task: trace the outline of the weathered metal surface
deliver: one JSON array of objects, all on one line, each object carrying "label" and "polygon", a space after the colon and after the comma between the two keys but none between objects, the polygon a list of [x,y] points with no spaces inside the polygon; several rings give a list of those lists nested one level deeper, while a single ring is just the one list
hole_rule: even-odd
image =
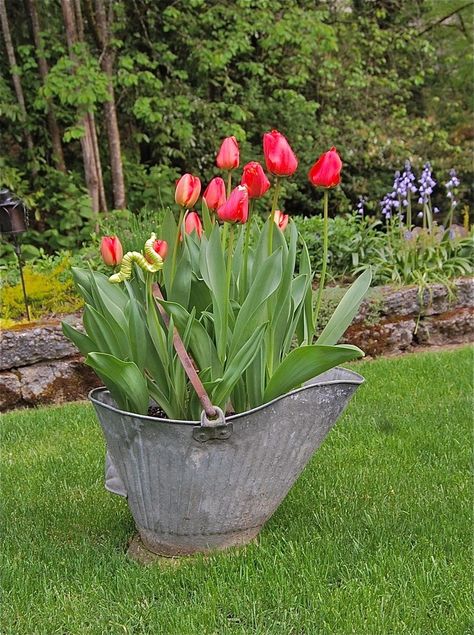
[{"label": "weathered metal surface", "polygon": [[336,368],[312,380],[302,387],[251,411],[229,417],[233,430],[227,439],[210,439],[203,443],[192,436],[197,422],[173,421],[137,415],[118,410],[106,389],[96,389],[89,393],[105,435],[110,460],[108,488],[119,493],[127,492],[128,503],[145,546],[153,552],[165,555],[183,555],[222,549],[247,543],[253,539],[281,502],[344,409],[363,378],[355,372],[340,368]]}]

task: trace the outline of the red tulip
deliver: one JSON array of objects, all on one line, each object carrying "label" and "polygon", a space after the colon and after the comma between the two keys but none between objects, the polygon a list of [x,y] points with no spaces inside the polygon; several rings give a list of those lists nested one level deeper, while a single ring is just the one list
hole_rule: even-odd
[{"label": "red tulip", "polygon": [[231,193],[228,200],[223,206],[219,208],[217,213],[220,220],[237,223],[246,223],[248,216],[248,209],[249,195],[246,187],[239,184]]},{"label": "red tulip", "polygon": [[166,241],[158,239],[154,241],[153,246],[153,250],[163,259],[161,260],[165,260],[168,250],[168,245]]},{"label": "red tulip", "polygon": [[216,163],[219,168],[226,170],[231,170],[237,168],[239,165],[239,147],[235,136],[231,136],[224,139],[222,143],[216,159]]},{"label": "red tulip", "polygon": [[277,176],[291,176],[296,170],[298,165],[298,161],[287,140],[280,132],[273,130],[263,135],[263,148],[266,165],[268,170],[273,174]]},{"label": "red tulip", "polygon": [[247,186],[249,198],[258,198],[263,196],[270,187],[270,182],[265,174],[261,165],[259,162],[254,161],[244,165],[241,184]]},{"label": "red tulip", "polygon": [[289,215],[283,213],[279,210],[275,210],[274,216],[274,220],[277,225],[280,228],[281,232],[285,230],[288,224],[289,220]]},{"label": "red tulip", "polygon": [[333,187],[339,184],[341,180],[340,174],[342,166],[342,162],[334,146],[329,151],[321,155],[314,165],[313,165],[308,174],[309,180],[314,186],[329,188]]},{"label": "red tulip", "polygon": [[123,256],[123,249],[120,240],[115,236],[104,236],[101,240],[100,246],[100,250],[102,258],[105,264],[109,266],[115,266],[120,264],[122,260]]},{"label": "red tulip", "polygon": [[201,237],[203,232],[203,228],[201,220],[198,214],[194,211],[188,213],[185,218],[184,224],[185,226],[185,232],[190,235],[194,231],[197,233],[198,237]]},{"label": "red tulip", "polygon": [[226,189],[224,181],[221,177],[216,177],[211,180],[206,189],[203,195],[204,200],[205,200],[209,210],[216,210],[223,205],[226,201]]},{"label": "red tulip", "polygon": [[195,204],[199,197],[201,189],[201,183],[199,178],[187,173],[180,178],[176,186],[175,195],[175,200],[177,204],[185,208],[189,209]]}]

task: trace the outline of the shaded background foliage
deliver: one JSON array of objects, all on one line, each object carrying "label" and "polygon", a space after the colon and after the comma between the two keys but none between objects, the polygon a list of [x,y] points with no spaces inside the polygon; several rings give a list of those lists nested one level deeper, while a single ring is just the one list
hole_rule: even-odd
[{"label": "shaded background foliage", "polygon": [[[345,163],[344,182],[334,198],[333,212],[352,210],[360,194],[369,197],[368,212],[378,213],[378,201],[391,184],[394,172],[408,157],[417,169],[429,159],[441,181],[452,166],[457,169],[463,183],[461,204],[469,203],[472,193],[466,185],[472,181],[472,63],[473,3],[458,0],[180,0],[114,0],[110,47],[115,54],[113,80],[129,209],[155,208],[172,201],[175,177],[186,170],[200,175],[204,183],[215,174],[215,152],[222,138],[233,133],[241,144],[243,162],[261,157],[261,134],[274,127],[286,134],[301,161],[296,176],[285,185],[286,212],[311,215],[319,210],[319,200],[307,182],[306,172],[318,154],[335,144]],[[95,36],[97,15],[92,0],[82,0],[84,39],[75,49],[79,62],[74,71],[66,44],[60,2],[45,0],[37,4],[49,73],[43,85],[40,80],[28,12],[20,1],[6,4],[27,110],[25,121],[16,101],[6,55],[0,55],[0,182],[24,197],[36,218],[29,240],[52,250],[76,245],[89,238],[94,217],[84,183],[80,139],[84,131],[78,123],[78,112],[92,112],[95,116],[107,198],[113,208],[110,160],[104,121],[104,104],[108,99],[107,80],[101,65],[103,51]],[[54,165],[45,114],[48,103],[53,104],[61,132],[67,173],[59,172]],[[25,128],[35,142],[32,152],[24,142]]]}]

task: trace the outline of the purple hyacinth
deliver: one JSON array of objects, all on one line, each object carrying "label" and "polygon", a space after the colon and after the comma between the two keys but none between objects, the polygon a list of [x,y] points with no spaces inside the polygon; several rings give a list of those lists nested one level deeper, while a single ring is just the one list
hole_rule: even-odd
[{"label": "purple hyacinth", "polygon": [[381,211],[382,215],[387,219],[391,218],[394,211],[396,210],[400,210],[400,202],[399,193],[401,189],[400,185],[401,177],[400,172],[396,171],[394,176],[394,180],[391,192],[387,193],[384,198],[380,201]]},{"label": "purple hyacinth", "polygon": [[456,188],[459,187],[460,183],[455,170],[451,169],[449,173],[450,179],[445,183],[445,187],[447,191],[447,196],[451,202],[451,207],[454,208],[458,204],[458,200],[456,198]]},{"label": "purple hyacinth", "polygon": [[434,188],[437,183],[432,177],[431,166],[428,161],[424,166],[422,174],[418,182],[419,184],[419,195],[418,204],[426,204],[429,200]]},{"label": "purple hyacinth", "polygon": [[395,175],[394,190],[398,196],[403,206],[407,207],[409,203],[410,194],[418,192],[415,183],[416,178],[412,170],[411,163],[407,160],[405,163],[405,171],[400,175],[399,171]]},{"label": "purple hyacinth", "polygon": [[361,215],[362,216],[364,215],[365,207],[366,202],[367,204],[367,198],[363,196],[359,196],[359,200],[356,207],[357,207],[357,213]]}]

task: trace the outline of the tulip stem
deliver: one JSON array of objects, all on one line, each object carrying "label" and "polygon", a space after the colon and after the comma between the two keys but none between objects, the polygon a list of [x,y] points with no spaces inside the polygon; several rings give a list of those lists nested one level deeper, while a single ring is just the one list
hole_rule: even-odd
[{"label": "tulip stem", "polygon": [[272,203],[270,218],[271,221],[269,230],[268,251],[269,257],[272,253],[273,249],[273,233],[275,229],[274,224],[275,216],[275,212],[277,207],[280,190],[280,186],[281,182],[279,177],[277,175],[275,182],[275,188],[273,196]]},{"label": "tulip stem", "polygon": [[329,226],[328,218],[328,190],[325,188],[323,203],[324,212],[323,233],[323,259],[316,306],[314,324],[314,332],[316,333],[317,326],[325,280],[327,267],[328,253],[328,224]]},{"label": "tulip stem", "polygon": [[[230,225],[228,250],[227,255],[226,280],[226,295],[225,300],[224,327],[223,329],[224,333],[224,337],[226,340],[227,333],[228,317],[230,309],[230,292],[232,273],[232,254],[234,235],[234,225],[232,222]],[[224,223],[225,227],[227,227],[228,223]],[[225,353],[225,347],[224,350]]]},{"label": "tulip stem", "polygon": [[170,277],[171,283],[171,288],[173,283],[176,269],[177,255],[180,239],[180,235],[182,231],[182,227],[181,226],[183,222],[184,216],[184,208],[180,206],[180,212],[177,229],[173,250],[171,265],[171,273]]},{"label": "tulip stem", "polygon": [[229,197],[231,192],[232,186],[232,171],[230,170],[228,171],[227,184],[227,200]]},{"label": "tulip stem", "polygon": [[247,291],[248,267],[248,255],[250,240],[252,217],[253,210],[254,204],[254,199],[250,199],[248,219],[245,228],[244,252],[243,257],[243,272],[242,277],[240,298],[242,303],[245,298]]},{"label": "tulip stem", "polygon": [[230,224],[229,238],[227,258],[227,293],[228,299],[230,296],[231,277],[232,267],[232,254],[234,238],[234,223]]}]

